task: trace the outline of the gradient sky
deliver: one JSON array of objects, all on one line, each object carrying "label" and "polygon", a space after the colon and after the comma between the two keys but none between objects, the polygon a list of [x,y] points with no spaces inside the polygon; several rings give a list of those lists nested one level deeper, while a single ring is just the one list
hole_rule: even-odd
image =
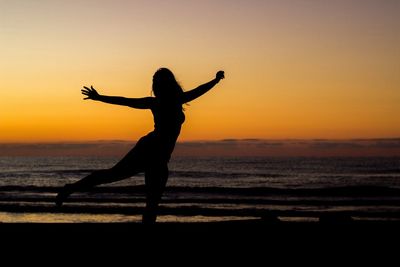
[{"label": "gradient sky", "polygon": [[226,78],[211,92],[186,107],[187,119],[179,140],[207,140],[231,138],[387,138],[400,137],[400,0],[340,0],[334,1],[306,0],[205,0],[201,1],[71,0],[66,1],[50,0],[0,0],[0,142],[28,142],[106,140],[135,140],[153,128],[151,112],[81,100],[80,88],[84,85],[93,85],[103,94],[136,97],[149,96],[152,76],[157,67],[165,66],[172,70],[184,88],[188,90],[212,79],[219,69],[225,70]]}]

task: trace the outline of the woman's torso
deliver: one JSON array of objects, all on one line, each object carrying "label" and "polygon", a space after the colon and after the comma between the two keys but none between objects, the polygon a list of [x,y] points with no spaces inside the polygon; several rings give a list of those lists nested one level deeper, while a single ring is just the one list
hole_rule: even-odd
[{"label": "woman's torso", "polygon": [[156,140],[157,144],[157,149],[159,149],[162,154],[168,155],[168,159],[175,146],[175,144],[180,133],[182,124],[185,120],[185,116],[182,109],[182,105],[168,102],[164,103],[156,99],[155,103],[151,109],[154,119],[154,129],[152,134]]}]

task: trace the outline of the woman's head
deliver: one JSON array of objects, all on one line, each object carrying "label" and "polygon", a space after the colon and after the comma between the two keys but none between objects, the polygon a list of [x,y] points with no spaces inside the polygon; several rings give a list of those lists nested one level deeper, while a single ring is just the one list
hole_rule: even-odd
[{"label": "woman's head", "polygon": [[183,93],[183,90],[179,84],[176,80],[174,75],[169,69],[165,68],[161,68],[157,70],[153,76],[153,83],[152,88],[153,92],[156,97],[165,98],[171,98],[171,99],[175,98],[179,96]]}]

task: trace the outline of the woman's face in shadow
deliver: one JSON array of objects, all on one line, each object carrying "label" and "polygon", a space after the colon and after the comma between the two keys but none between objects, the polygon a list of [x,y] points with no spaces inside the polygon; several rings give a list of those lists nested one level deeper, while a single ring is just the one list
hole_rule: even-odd
[{"label": "woman's face in shadow", "polygon": [[159,97],[166,93],[165,90],[167,88],[174,82],[174,77],[172,73],[168,70],[166,69],[159,69],[153,76],[153,90],[155,97]]}]

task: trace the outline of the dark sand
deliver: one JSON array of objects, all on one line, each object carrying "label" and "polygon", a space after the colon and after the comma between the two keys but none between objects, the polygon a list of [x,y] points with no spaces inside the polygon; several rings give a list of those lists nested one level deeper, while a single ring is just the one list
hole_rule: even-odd
[{"label": "dark sand", "polygon": [[400,223],[391,221],[289,222],[277,222],[257,220],[245,220],[208,223],[160,223],[150,226],[139,223],[64,223],[56,224],[34,223],[0,223],[1,249],[2,255],[10,256],[13,262],[20,259],[26,260],[35,267],[48,262],[53,266],[97,266],[173,266],[182,264],[186,266],[219,266],[308,266],[313,263],[320,267],[332,264],[339,266],[353,265],[358,266],[362,263],[380,263],[376,266],[383,266],[397,259],[398,243],[400,239]]}]

